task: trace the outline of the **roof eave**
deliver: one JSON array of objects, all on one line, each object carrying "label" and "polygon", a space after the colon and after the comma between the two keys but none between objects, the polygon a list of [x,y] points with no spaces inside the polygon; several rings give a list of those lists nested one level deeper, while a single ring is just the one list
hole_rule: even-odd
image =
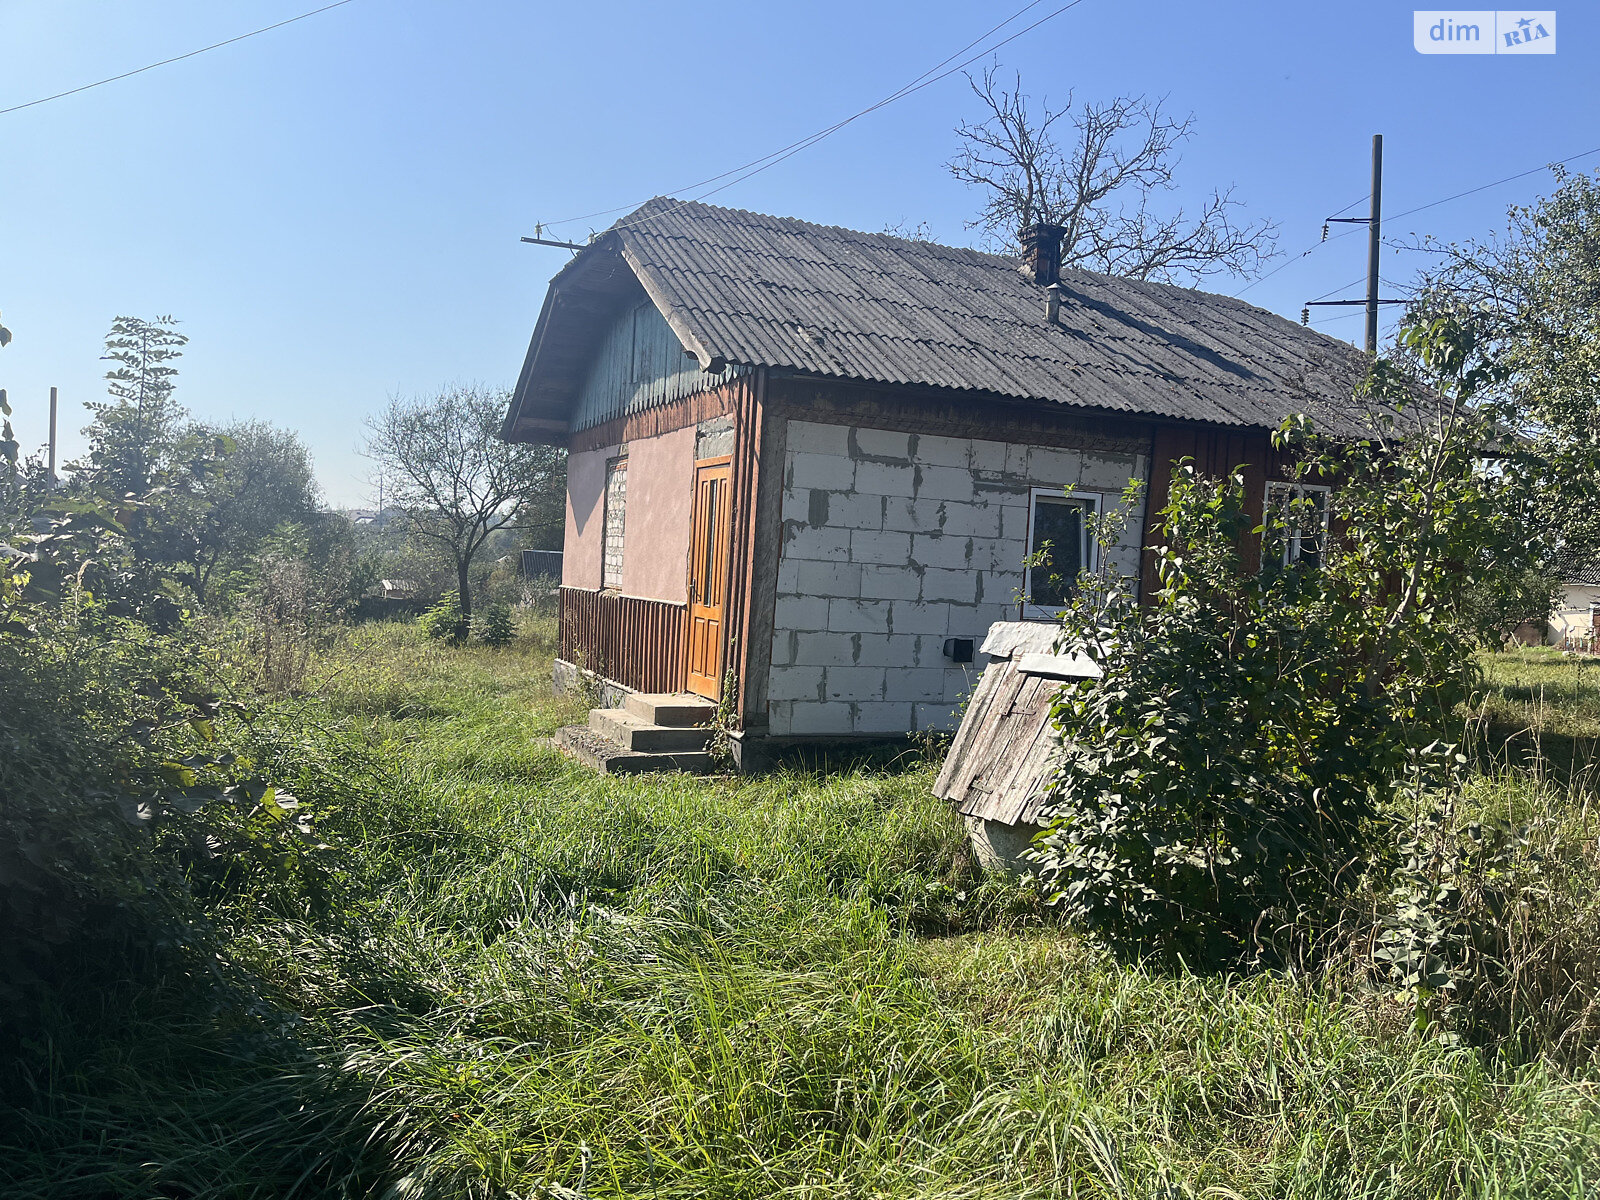
[{"label": "roof eave", "polygon": [[[618,247],[620,239],[616,233],[608,231],[581,249],[551,278],[499,436],[505,441],[556,444],[551,437],[558,427],[563,440],[567,432],[566,423],[550,418],[524,415],[549,331],[558,314],[563,295],[563,285],[572,282]],[[637,269],[630,263],[629,268],[637,276]]]}]

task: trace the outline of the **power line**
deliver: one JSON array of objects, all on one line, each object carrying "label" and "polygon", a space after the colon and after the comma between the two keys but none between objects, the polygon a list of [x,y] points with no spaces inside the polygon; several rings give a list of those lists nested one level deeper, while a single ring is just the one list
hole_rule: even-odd
[{"label": "power line", "polygon": [[1478,186],[1406,211],[1388,219],[1393,221],[1439,205],[1531,175],[1536,174],[1555,165],[1566,165],[1580,159],[1600,152],[1600,146],[1553,163],[1544,164],[1490,183]]},{"label": "power line", "polygon": [[[1071,0],[1037,20],[947,70],[943,70],[949,63],[1036,7],[1042,0],[1032,1],[936,65],[926,70],[895,92],[835,123],[787,146],[717,175],[673,191],[692,191],[709,183],[726,182],[694,197],[696,201],[721,191],[774,166],[867,115],[951,76],[987,55],[1080,4],[1084,0]],[[540,227],[546,229],[598,216],[604,216],[637,208],[640,203],[599,211],[553,222],[541,222]],[[640,219],[636,224],[656,219],[672,209]]]},{"label": "power line", "polygon": [[1,116],[76,94],[118,81],[266,33],[350,3],[355,0],[336,0],[324,6],[278,22],[210,45],[129,71],[38,99],[0,109]]},{"label": "power line", "polygon": [[[1309,255],[1328,239],[1324,237],[1298,254],[1286,260],[1270,271],[1251,281],[1234,294],[1234,298],[1241,296],[1247,291],[1299,260]],[[1336,217],[1370,198],[1370,192],[1335,211],[1330,217]]]},{"label": "power line", "polygon": [[1332,289],[1316,297],[1312,298],[1313,301],[1319,301],[1333,295],[1337,292],[1343,291],[1365,281],[1367,277],[1365,273],[1351,282]]},{"label": "power line", "polygon": [[1366,202],[1371,197],[1369,193],[1363,196],[1331,214],[1329,219],[1341,216],[1345,212],[1359,204]]},{"label": "power line", "polygon": [[[1563,166],[1600,152],[1600,146],[1554,162],[1541,165],[1413,208],[1386,219],[1391,222],[1437,206],[1535,174],[1557,165]],[[1234,294],[1235,298],[1242,296],[1245,292],[1313,252],[1322,245],[1360,231],[1353,227],[1320,240],[1265,274],[1251,281]],[[1355,205],[1348,205],[1331,215],[1338,216]]]},{"label": "power line", "polygon": [[[1044,0],[1031,0],[1031,2],[941,62],[915,78],[905,87],[879,103],[880,105],[898,97],[910,87],[984,40]],[[786,152],[803,147],[820,134],[812,134],[793,143],[717,175],[668,191],[673,192],[691,191],[757,165]],[[540,222],[541,227],[548,228],[635,209],[645,201],[592,212],[552,222]],[[872,110],[868,109],[858,113],[830,129],[836,128]]]}]

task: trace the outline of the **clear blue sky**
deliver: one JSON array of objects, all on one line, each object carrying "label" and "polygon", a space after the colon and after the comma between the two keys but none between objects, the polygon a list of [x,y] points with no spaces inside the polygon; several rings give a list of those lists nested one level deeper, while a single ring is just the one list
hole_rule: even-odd
[{"label": "clear blue sky", "polygon": [[[360,0],[221,50],[0,118],[0,312],[16,338],[0,359],[24,447],[43,443],[46,388],[61,386],[65,457],[81,450],[82,401],[103,396],[101,342],[114,315],[175,313],[190,337],[178,397],[202,418],[261,417],[298,429],[312,448],[329,499],[343,505],[368,499],[361,424],[392,392],[427,392],[453,380],[512,383],[549,278],[568,255],[516,241],[544,222],[668,193],[774,149],[881,98],[1023,4],[854,0],[798,5],[723,2],[542,4],[492,0]],[[1600,23],[1591,4],[1560,9],[1556,56],[1420,56],[1412,49],[1410,6],[1361,0],[1342,5],[1085,1],[998,53],[1035,94],[1101,99],[1132,92],[1160,93],[1200,122],[1182,167],[1180,201],[1232,183],[1253,212],[1277,220],[1289,255],[1315,242],[1323,217],[1366,194],[1371,133],[1386,135],[1386,212],[1394,213],[1600,144]],[[960,242],[978,198],[948,177],[955,122],[975,112],[959,77],[917,93],[710,201],[866,229],[926,221],[936,239]],[[218,41],[316,7],[314,0],[0,0],[0,109]],[[1364,238],[1353,235],[1319,249],[1250,291],[1247,298],[1297,319],[1302,301],[1364,275]],[[1550,189],[1538,175],[1387,226],[1457,238],[1490,230],[1509,204]],[[1385,274],[1404,281],[1408,256],[1386,255]],[[1359,339],[1354,316],[1322,327]],[[559,231],[582,240],[585,222]]]}]

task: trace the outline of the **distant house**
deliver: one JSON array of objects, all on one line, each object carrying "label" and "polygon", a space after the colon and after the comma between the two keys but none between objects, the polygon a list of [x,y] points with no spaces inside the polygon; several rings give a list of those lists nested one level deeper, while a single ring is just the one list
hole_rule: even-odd
[{"label": "distant house", "polygon": [[380,581],[380,588],[381,598],[385,600],[402,600],[415,598],[420,593],[420,584],[415,580],[400,578],[398,579],[384,579]]},{"label": "distant house", "polygon": [[530,579],[541,579],[560,580],[562,573],[562,551],[522,550],[520,554],[519,570],[523,578]]},{"label": "distant house", "polygon": [[1562,575],[1562,589],[1549,622],[1548,639],[1551,644],[1566,648],[1593,651],[1600,649],[1600,582],[1600,564],[1573,562],[1568,564]]},{"label": "distant house", "polygon": [[[1352,347],[1236,299],[1058,267],[1060,231],[1035,229],[1022,259],[666,199],[654,199],[586,246],[551,282],[503,427],[506,438],[568,447],[568,493],[558,673],[569,679],[581,663],[615,693],[689,693],[712,700],[733,686],[742,742],[885,735],[948,727],[986,658],[977,648],[997,620],[1048,619],[1063,600],[1062,588],[1095,553],[1084,519],[1114,507],[1131,481],[1140,491],[1113,565],[1150,587],[1150,562],[1141,562],[1174,460],[1188,456],[1210,473],[1243,468],[1251,508],[1288,500],[1293,485],[1268,436],[1290,414],[1306,412],[1330,432],[1353,432],[1362,416],[1350,398],[1367,360]],[[1024,561],[1048,543],[1047,559],[1030,570]]]},{"label": "distant house", "polygon": [[380,509],[366,509],[358,508],[342,510],[354,526],[375,531],[380,531],[395,523],[404,519],[406,515],[405,510],[391,506],[386,506]]}]

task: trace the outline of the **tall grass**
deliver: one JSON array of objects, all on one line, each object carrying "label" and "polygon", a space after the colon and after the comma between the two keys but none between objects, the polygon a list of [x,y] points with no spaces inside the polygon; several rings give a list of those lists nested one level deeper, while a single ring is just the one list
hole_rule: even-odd
[{"label": "tall grass", "polygon": [[[1261,1196],[1298,1197],[1585,1196],[1600,1169],[1600,1073],[1587,1063],[1491,1053],[1416,1027],[1406,1009],[1374,994],[1281,976],[1204,977],[1115,963],[1055,924],[1024,885],[975,875],[958,820],[929,794],[933,767],[914,758],[792,766],[755,778],[593,777],[543,740],[577,712],[548,689],[548,630],[502,650],[434,646],[397,627],[367,627],[312,664],[316,700],[297,719],[321,741],[304,769],[314,777],[326,752],[346,775],[322,831],[344,854],[336,904],[298,912],[241,898],[217,912],[226,991],[188,986],[75,1001],[42,1073],[0,1123],[0,1176],[6,1196],[749,1197]],[[1529,805],[1528,780],[1511,769],[1484,783],[1483,807]]]}]

